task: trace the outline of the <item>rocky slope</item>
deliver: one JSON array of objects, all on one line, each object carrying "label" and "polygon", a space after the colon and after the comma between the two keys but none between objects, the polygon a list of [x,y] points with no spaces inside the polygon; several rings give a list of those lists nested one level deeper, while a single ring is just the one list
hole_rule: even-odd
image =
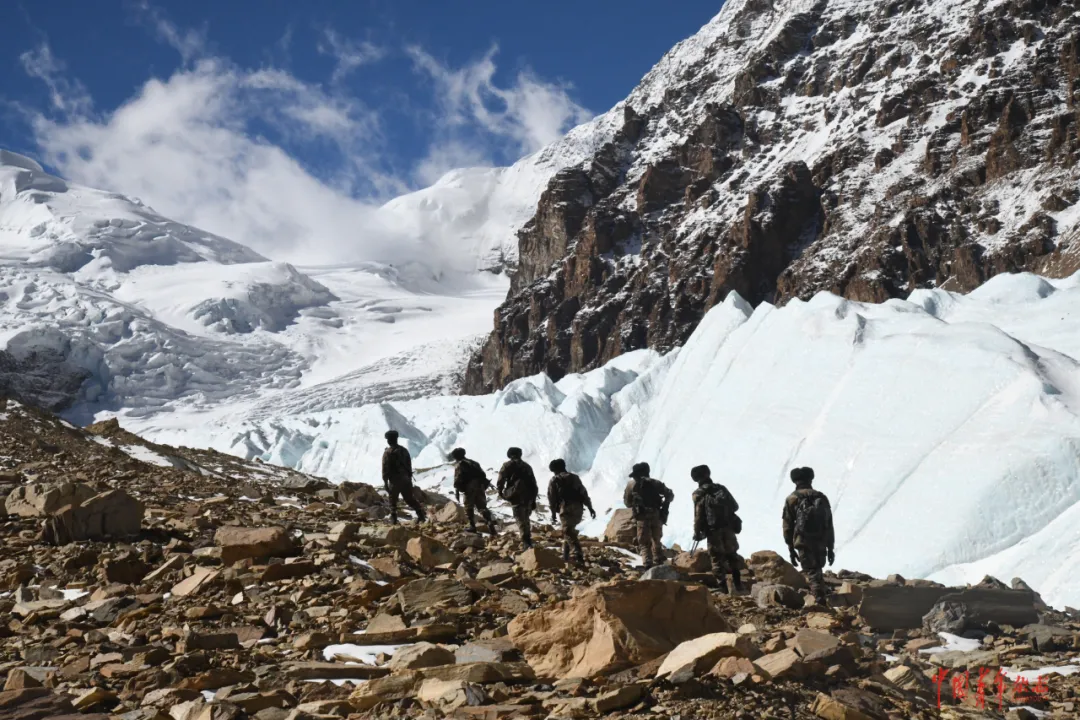
[{"label": "rocky slope", "polygon": [[495,330],[469,363],[465,391],[485,393],[515,378],[544,371],[554,377],[595,367],[618,354],[645,346],[665,350],[684,342],[707,309],[735,290],[752,303],[781,303],[825,290],[853,299],[879,301],[929,287],[968,291],[995,274],[1024,269],[1059,278],[1079,269],[1077,160],[1080,144],[1076,107],[1080,14],[1075,0],[730,0],[714,20],[666,56],[623,103],[591,123],[597,136],[611,138],[589,160],[558,172],[544,192],[533,217],[519,233],[519,261],[508,298],[495,314]]},{"label": "rocky slope", "polygon": [[[366,718],[579,718],[583,717],[804,718],[1030,718],[1026,704],[1059,718],[1075,716],[1077,685],[1069,659],[1080,646],[1080,617],[1047,609],[1020,580],[1010,589],[990,577],[975,588],[960,590],[893,576],[884,581],[845,571],[827,574],[835,593],[827,605],[807,595],[800,575],[774,552],[753,553],[741,569],[748,595],[718,593],[706,553],[672,552],[672,564],[643,578],[627,545],[624,513],[614,518],[604,542],[586,542],[587,568],[565,566],[556,550],[559,536],[547,525],[537,526],[537,549],[522,553],[504,507],[498,510],[503,534],[494,538],[467,533],[458,505],[427,491],[434,520],[422,526],[387,526],[383,494],[361,483],[332,487],[323,480],[211,453],[146,443],[111,421],[81,431],[45,413],[6,400],[0,415],[0,492],[7,515],[0,514],[0,717],[22,720],[59,717],[138,720]],[[120,518],[105,512],[83,541],[64,544],[40,533],[71,512],[64,501],[86,509],[102,497],[126,497],[139,511]],[[971,673],[970,692],[962,698],[944,681],[940,711],[933,677],[961,677]],[[979,668],[1002,669],[1003,680],[978,701]]]}]

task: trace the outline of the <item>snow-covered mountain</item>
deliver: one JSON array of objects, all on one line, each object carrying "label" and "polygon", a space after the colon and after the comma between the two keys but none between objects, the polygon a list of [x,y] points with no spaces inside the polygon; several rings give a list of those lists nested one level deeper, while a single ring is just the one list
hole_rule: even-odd
[{"label": "snow-covered mountain", "polygon": [[904,296],[918,288],[973,289],[996,273],[1026,271],[1062,278],[1080,269],[1080,190],[1077,186],[1080,134],[1075,110],[1080,77],[1077,42],[1080,14],[1073,0],[728,0],[716,18],[665,56],[623,103],[591,123],[607,140],[592,157],[555,175],[520,238],[520,262],[486,344],[474,357],[467,375],[467,392],[489,392],[516,378],[546,371],[554,377],[597,367],[621,353],[645,347],[664,351],[683,344],[707,310],[735,291],[752,304],[807,299],[823,289],[864,302]]}]

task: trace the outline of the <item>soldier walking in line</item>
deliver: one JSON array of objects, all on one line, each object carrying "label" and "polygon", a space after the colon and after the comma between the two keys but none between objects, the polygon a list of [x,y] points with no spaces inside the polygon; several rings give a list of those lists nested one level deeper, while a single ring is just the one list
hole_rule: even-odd
[{"label": "soldier walking in line", "polygon": [[712,482],[710,468],[704,464],[691,469],[691,477],[700,486],[693,492],[694,514],[694,542],[706,540],[714,574],[723,592],[728,592],[726,575],[730,573],[734,592],[738,593],[743,590],[737,553],[739,547],[736,535],[741,531],[741,520],[736,513],[739,507],[737,502],[725,486]]},{"label": "soldier walking in line", "polygon": [[831,566],[835,560],[833,520],[830,503],[825,495],[811,486],[815,474],[810,467],[792,469],[790,479],[796,484],[796,489],[787,497],[783,511],[783,527],[784,539],[789,549],[792,564],[801,568],[810,586],[811,591],[817,601],[824,602],[829,592],[823,574],[826,559]]},{"label": "soldier walking in line", "polygon": [[642,462],[634,465],[630,475],[631,479],[624,491],[624,502],[633,512],[633,518],[637,525],[639,548],[643,556],[644,566],[646,570],[657,564],[665,564],[666,558],[662,542],[663,525],[666,524],[669,506],[675,494],[663,483],[659,480],[649,477],[651,470],[649,464]]},{"label": "soldier walking in line", "polygon": [[515,520],[521,533],[523,548],[528,549],[533,546],[531,536],[531,514],[535,510],[538,488],[534,473],[530,465],[522,459],[522,449],[512,446],[507,452],[508,459],[500,469],[497,482],[497,492],[503,499],[511,503]]},{"label": "soldier walking in line", "polygon": [[550,461],[549,468],[554,474],[548,488],[548,497],[553,523],[557,520],[561,521],[564,539],[563,548],[563,559],[569,562],[572,549],[577,565],[584,565],[584,556],[576,527],[581,521],[586,507],[594,520],[596,515],[587,491],[577,475],[567,472],[565,462],[562,458]]},{"label": "soldier walking in line", "polygon": [[467,458],[465,450],[461,448],[455,448],[450,454],[456,464],[453,484],[458,502],[461,502],[461,497],[464,493],[464,504],[470,527],[473,532],[477,532],[475,516],[475,509],[479,508],[492,536],[497,534],[492,514],[487,506],[486,490],[491,484],[482,468],[475,460]]},{"label": "soldier walking in line", "polygon": [[389,430],[385,434],[388,446],[384,451],[382,459],[382,477],[389,499],[391,523],[398,524],[397,507],[399,494],[416,515],[418,523],[426,521],[426,513],[417,499],[412,481],[412,471],[411,456],[406,448],[398,444],[399,433],[395,430]]}]

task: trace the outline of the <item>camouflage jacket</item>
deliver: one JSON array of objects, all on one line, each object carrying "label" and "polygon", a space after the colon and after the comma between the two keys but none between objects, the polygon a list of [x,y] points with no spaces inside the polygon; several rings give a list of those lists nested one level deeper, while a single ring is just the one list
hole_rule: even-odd
[{"label": "camouflage jacket", "polygon": [[819,491],[808,485],[799,485],[786,499],[782,515],[784,540],[789,547],[802,544],[803,538],[796,537],[795,532],[797,509],[801,497],[821,497],[828,511],[825,532],[818,541],[827,549],[834,549],[834,533],[832,513],[827,497]]},{"label": "camouflage jacket", "polygon": [[412,473],[411,457],[407,449],[400,445],[385,448],[382,459],[382,480],[389,481],[411,479]]}]

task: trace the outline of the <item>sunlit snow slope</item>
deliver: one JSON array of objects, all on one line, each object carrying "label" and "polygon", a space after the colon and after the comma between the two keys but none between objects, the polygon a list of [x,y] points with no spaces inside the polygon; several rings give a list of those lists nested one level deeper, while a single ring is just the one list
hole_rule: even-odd
[{"label": "sunlit snow slope", "polygon": [[329,267],[296,267],[266,259],[243,245],[164,217],[137,200],[68,183],[47,173],[32,159],[0,149],[0,349],[4,350],[5,387],[81,420],[117,413],[135,429],[150,433],[200,424],[208,417],[250,410],[252,417],[448,393],[455,388],[465,359],[490,324],[491,311],[504,298],[508,281],[502,272],[516,260],[516,228],[527,219],[549,177],[566,163],[578,162],[600,142],[596,130],[584,126],[549,148],[510,167],[454,171],[427,189],[393,200],[377,211],[377,231],[393,233],[403,247],[420,248],[412,259],[392,264],[372,260]]},{"label": "sunlit snow slope", "polygon": [[834,504],[840,566],[881,575],[893,572],[952,581],[977,581],[984,574],[1024,577],[1053,604],[1080,603],[1080,374],[1075,358],[1080,351],[1080,277],[1052,282],[1030,275],[999,276],[968,296],[928,290],[879,305],[854,303],[826,294],[778,309],[766,304],[754,311],[735,295],[709,313],[684,349],[662,357],[649,350],[630,353],[597,370],[551,383],[544,375],[516,381],[494,395],[391,402],[205,430],[204,443],[335,478],[377,482],[383,430],[399,428],[420,468],[438,468],[424,482],[446,483],[446,452],[460,444],[490,469],[499,466],[509,445],[519,445],[544,479],[548,460],[560,456],[587,479],[602,516],[587,529],[598,534],[610,510],[621,505],[621,492],[631,463],[644,459],[678,494],[664,540],[687,545],[691,539],[690,467],[706,462],[739,498],[744,521],[743,550],[782,549],[779,516],[792,466],[811,465]]}]

